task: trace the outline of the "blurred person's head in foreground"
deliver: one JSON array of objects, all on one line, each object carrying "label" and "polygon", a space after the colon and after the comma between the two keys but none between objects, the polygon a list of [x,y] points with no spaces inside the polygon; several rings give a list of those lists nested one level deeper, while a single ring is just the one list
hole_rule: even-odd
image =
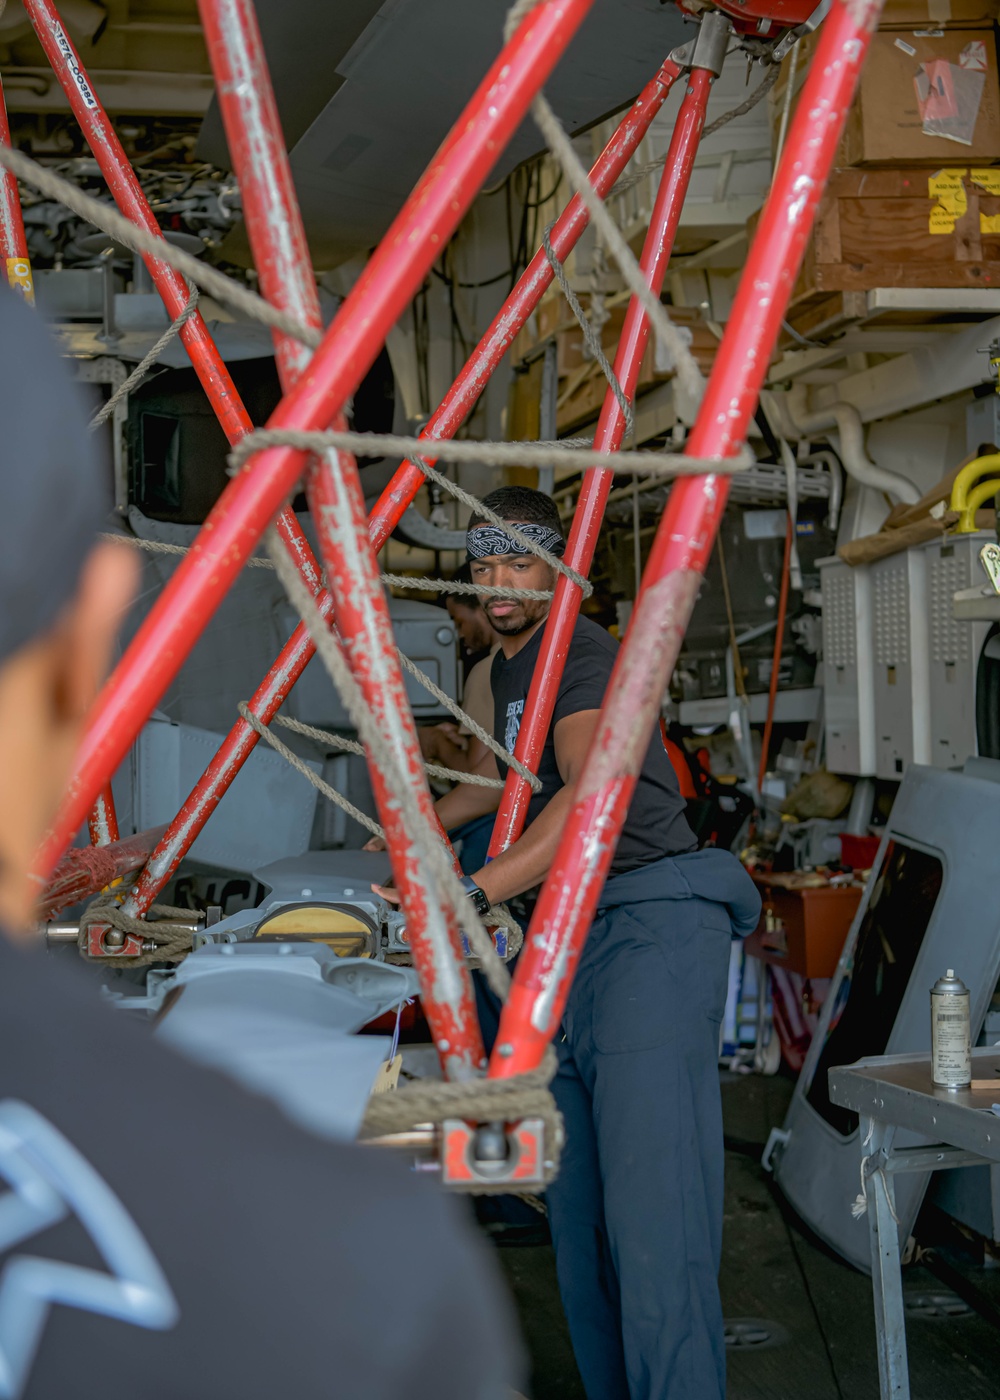
[{"label": "blurred person's head in foreground", "polygon": [[118,626],[136,587],[138,563],[129,547],[100,541],[97,534],[108,512],[107,480],[88,429],[81,392],[39,314],[13,293],[0,288],[0,926],[15,934],[31,925],[38,889],[27,872],[58,806],[87,714],[109,666]]}]

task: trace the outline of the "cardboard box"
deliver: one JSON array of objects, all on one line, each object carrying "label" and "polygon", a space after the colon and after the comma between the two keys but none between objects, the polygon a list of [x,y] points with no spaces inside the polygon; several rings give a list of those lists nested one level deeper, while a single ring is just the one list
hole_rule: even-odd
[{"label": "cardboard box", "polygon": [[[1000,84],[998,80],[995,33],[992,25],[961,28],[882,28],[874,36],[836,158],[837,167],[913,164],[956,165],[966,161],[986,164],[1000,158]],[[786,70],[769,97],[773,144],[776,140],[787,90],[789,62],[786,58]],[[793,110],[818,42],[816,33],[801,41],[792,106]]]}]

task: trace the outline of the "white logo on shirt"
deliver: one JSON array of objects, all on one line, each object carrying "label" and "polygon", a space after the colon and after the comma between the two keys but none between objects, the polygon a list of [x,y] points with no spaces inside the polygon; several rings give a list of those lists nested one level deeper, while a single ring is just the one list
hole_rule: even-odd
[{"label": "white logo on shirt", "polygon": [[518,736],[524,707],[524,697],[516,701],[512,700],[508,702],[506,714],[505,741],[505,747],[509,753],[513,753]]},{"label": "white logo on shirt", "polygon": [[111,1189],[73,1145],[34,1108],[14,1100],[0,1101],[0,1178],[12,1188],[0,1198],[0,1253],[75,1214],[106,1262],[109,1272],[22,1253],[8,1259],[0,1276],[0,1397],[5,1400],[19,1396],[26,1384],[51,1305],[58,1303],[159,1331],[174,1326],[180,1311],[164,1274],[139,1229]]}]

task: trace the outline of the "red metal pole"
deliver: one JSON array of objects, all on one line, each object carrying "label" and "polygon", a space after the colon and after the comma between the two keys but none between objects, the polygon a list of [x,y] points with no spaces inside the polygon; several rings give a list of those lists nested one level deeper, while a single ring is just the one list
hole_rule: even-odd
[{"label": "red metal pole", "polygon": [[[338,627],[351,668],[382,736],[395,752],[430,833],[438,827],[423,767],[416,731],[394,645],[387,605],[380,583],[377,561],[368,535],[363,493],[357,472],[340,472],[325,458],[307,472],[308,499],[337,612]],[[402,811],[369,752],[370,773],[407,922],[424,1007],[447,1078],[469,1078],[486,1064],[469,973],[465,964],[460,934],[431,871],[421,864],[419,850],[408,833]]]},{"label": "red metal pole", "polygon": [[[138,180],[51,0],[27,0],[26,10],[121,212],[149,233],[161,237],[161,231]],[[195,312],[179,333],[206,394],[230,443],[237,443],[253,426],[200,312]],[[282,510],[276,525],[306,582],[315,591],[319,586],[319,570],[292,511]],[[171,267],[149,256],[143,259],[172,319],[187,305],[189,293],[185,280]]]},{"label": "red metal pole", "polygon": [[119,828],[111,785],[109,781],[104,787],[96,800],[88,820],[90,840],[93,846],[105,846],[118,842],[120,838]]},{"label": "red metal pole", "polygon": [[[125,909],[134,915],[145,913],[179,865],[257,743],[259,735],[241,718],[236,722],[163,837],[140,876]],[[473,408],[489,378],[553,280],[551,266],[542,249],[535,256],[421,435],[436,441],[452,437]],[[591,179],[599,194],[606,194],[627,165],[682,70],[668,59],[640,94],[591,170]],[[300,624],[247,704],[264,724],[269,724],[315,652],[306,627]],[[425,478],[411,463],[404,463],[395,473],[368,519],[374,550],[382,548]],[[576,195],[553,226],[550,237],[556,255],[565,258],[589,223],[589,213]],[[318,595],[318,606],[325,617],[332,616],[332,602],[326,593]]]},{"label": "red metal pole", "polygon": [[766,719],[762,739],[757,785],[758,792],[762,792],[767,770],[768,756],[771,740],[783,645],[790,580],[791,555],[795,524],[791,511],[789,510],[786,525],[786,531],[775,635]]},{"label": "red metal pole", "polygon": [[[655,294],[661,293],[704,124],[712,77],[705,68],[693,69],[678,115],[639,265]],[[560,574],[531,683],[515,753],[534,772],[541,757],[582,599],[579,588]],[[592,561],[614,473],[600,468],[587,471],[574,515],[565,558],[570,567],[586,576]],[[649,319],[639,300],[631,297],[614,362],[615,373],[627,398],[632,401],[649,335]],[[494,857],[518,839],[525,821],[532,790],[513,768],[509,770],[488,853]],[[595,449],[612,451],[620,449],[626,424],[614,392],[607,389],[594,440]]]},{"label": "red metal pole", "polygon": [[[256,17],[250,0],[200,0],[200,9],[229,148],[243,200],[247,230],[264,297],[311,326],[321,327],[320,308],[307,244]],[[403,760],[408,782],[431,832],[436,822],[368,527],[359,475],[353,458],[345,453],[328,455],[308,472],[311,510],[321,544],[345,656],[389,746]],[[373,787],[423,989],[423,1003],[447,1075],[454,1078],[469,1077],[482,1069],[485,1057],[459,931],[417,865],[415,851],[376,754],[368,754]],[[285,336],[274,336],[282,389],[289,392],[309,363],[309,349]],[[334,424],[347,426],[339,415]]]},{"label": "red metal pole", "polygon": [[[274,429],[316,430],[328,424],[360,382],[392,327],[454,229],[586,14],[594,0],[543,0],[523,21],[501,53],[365,269],[295,388],[285,397],[267,425]],[[97,701],[61,813],[39,856],[39,869],[49,869],[81,822],[104,780],[114,771],[148,714],[176,674],[227,589],[302,473],[307,455],[291,448],[274,448],[256,454],[223,492],[190,551],[182,560]]]},{"label": "red metal pole", "polygon": [[[727,496],[729,483],[723,474],[677,480],[656,535],[624,644],[619,652],[593,742],[576,788],[561,840],[529,929],[511,995],[504,1007],[490,1074],[502,1078],[537,1066],[560,1021],[571,983],[611,861],[668,679],[676,661]],[[743,443],[802,258],[880,7],[876,0],[836,0],[822,28],[817,49],[755,238],[687,451],[692,456],[733,456]]]},{"label": "red metal pole", "polygon": [[[115,199],[122,212],[144,230],[158,236],[162,233],[114,130],[95,93],[88,76],[51,0],[25,0],[25,9]],[[253,427],[199,312],[195,312],[179,333],[230,443],[236,442]],[[186,282],[174,269],[149,257],[143,258],[172,319],[185,308],[190,294]]]},{"label": "red metal pole", "polygon": [[[34,303],[34,289],[16,177],[4,167],[0,173],[0,256],[4,261],[4,273],[9,286],[30,303]],[[2,82],[0,82],[0,143],[10,146],[11,140]]]},{"label": "red metal pole", "polygon": [[[491,375],[555,277],[544,249],[539,249],[440,404],[421,432],[420,437],[438,441],[452,438],[474,407]],[[596,192],[604,197],[622,173],[683,70],[668,58],[637,98],[589,173]],[[381,495],[369,518],[376,547],[390,534],[424,480],[419,468],[408,462],[402,464]],[[558,259],[565,260],[590,222],[590,214],[577,194],[552,226],[549,239]]]}]

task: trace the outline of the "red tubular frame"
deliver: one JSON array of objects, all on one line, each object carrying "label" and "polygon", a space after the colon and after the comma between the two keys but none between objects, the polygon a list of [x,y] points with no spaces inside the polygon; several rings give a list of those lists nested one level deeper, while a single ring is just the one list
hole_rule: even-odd
[{"label": "red tubular frame", "polygon": [[[312,326],[321,327],[320,308],[305,236],[256,17],[250,0],[199,0],[230,152],[242,195],[248,234],[264,297]],[[385,739],[400,759],[429,831],[435,830],[435,817],[368,527],[361,484],[355,461],[347,454],[328,454],[307,473],[311,511],[316,525],[345,656]],[[415,849],[375,754],[368,754],[372,782],[424,992],[424,1004],[445,1072],[451,1078],[469,1077],[482,1069],[485,1057],[458,927],[434,889],[425,889]],[[290,391],[309,362],[309,350],[286,337],[274,336],[283,389]]]},{"label": "red tubular frame", "polygon": [[109,781],[98,795],[88,820],[88,826],[90,839],[92,846],[106,846],[120,841],[120,834],[111,785]]},{"label": "red tubular frame", "polygon": [[[656,535],[624,644],[618,656],[595,733],[555,857],[530,926],[490,1066],[490,1076],[506,1077],[537,1066],[556,1030],[610,864],[667,683],[676,659],[729,492],[725,475],[677,480]],[[802,258],[879,11],[878,0],[836,0],[820,32],[818,45],[746,266],[687,451],[692,456],[734,456],[743,443]]]},{"label": "red tubular frame", "polygon": [[[500,54],[365,269],[299,381],[272,416],[268,427],[313,430],[327,426],[366,373],[389,331],[417,289],[541,87],[587,13],[593,0],[543,0],[524,20]],[[258,452],[223,492],[190,551],[181,561],[95,705],[63,806],[37,861],[44,875],[71,839],[107,776],[116,769],[157,701],[173,679],[221,599],[303,472],[306,454],[286,447]],[[35,9],[43,0],[28,0]]]},{"label": "red tubular frame", "polygon": [[[17,181],[12,172],[3,167],[0,171],[0,257],[4,262],[4,275],[9,286],[20,294],[30,303],[34,303],[34,291]],[[10,146],[11,140],[2,81],[0,81],[0,143]]]},{"label": "red tubular frame", "polygon": [[[145,231],[161,237],[161,231],[110,122],[97,99],[88,76],[51,0],[25,0],[25,9],[120,210]],[[200,314],[196,311],[179,333],[194,367],[231,444],[236,442],[253,427]],[[172,268],[148,256],[143,259],[172,319],[179,315],[188,302],[189,290],[183,278]]]},{"label": "red tubular frame", "polygon": [[[177,868],[259,740],[256,732],[241,719],[236,722],[152,854],[125,908],[134,915],[145,913]],[[554,278],[544,251],[538,251],[421,435],[436,440],[452,437],[473,408],[489,378]],[[669,58],[638,96],[591,170],[591,179],[599,194],[606,194],[631,159],[682,70]],[[304,626],[299,625],[250,700],[249,708],[268,725],[311,659],[315,649]],[[374,548],[381,549],[424,480],[418,468],[404,462],[386,488],[368,520]],[[565,258],[589,223],[589,214],[578,196],[572,200],[551,229],[551,243],[558,256]],[[317,597],[323,616],[332,615],[332,603],[325,591]]]},{"label": "red tubular frame", "polygon": [[[662,289],[704,125],[712,77],[706,69],[693,70],[676,120],[639,266],[657,296]],[[560,574],[529,692],[514,754],[532,771],[538,769],[582,598],[579,588]],[[589,572],[614,473],[598,467],[587,472],[574,514],[565,561],[581,575]],[[631,297],[614,361],[614,372],[627,398],[632,401],[649,335],[649,319],[639,300]],[[488,852],[494,857],[516,841],[523,829],[532,792],[527,782],[510,767]],[[619,450],[626,427],[615,393],[608,387],[594,438],[594,450]]]}]

